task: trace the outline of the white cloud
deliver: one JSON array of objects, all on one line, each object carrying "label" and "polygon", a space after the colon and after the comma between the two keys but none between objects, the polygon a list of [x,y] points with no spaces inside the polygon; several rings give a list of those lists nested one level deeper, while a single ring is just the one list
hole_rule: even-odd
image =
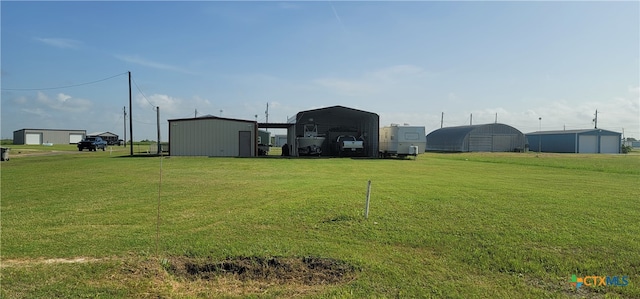
[{"label": "white cloud", "polygon": [[114,57],[120,60],[130,63],[136,64],[147,67],[158,69],[178,72],[188,74],[193,74],[195,73],[186,69],[176,66],[157,62],[146,59],[136,55],[133,56],[129,55],[114,55]]},{"label": "white cloud", "polygon": [[50,98],[49,96],[42,92],[38,92],[36,97],[37,102],[46,106],[46,108],[52,109],[60,111],[73,112],[84,112],[89,110],[92,105],[91,101],[85,99],[77,98],[73,98],[72,96],[61,93],[57,94],[55,100]]},{"label": "white cloud", "polygon": [[21,97],[18,97],[14,99],[13,100],[14,103],[21,105],[26,104],[28,103],[28,99],[24,96],[19,96]]},{"label": "white cloud", "polygon": [[45,44],[51,46],[64,49],[75,49],[79,48],[82,44],[82,42],[75,40],[71,39],[59,38],[35,38],[33,39],[37,41]]},{"label": "white cloud", "polygon": [[50,114],[45,112],[42,108],[24,108],[20,110],[22,111],[29,114],[33,114],[40,117],[45,118],[47,118],[51,116]]},{"label": "white cloud", "polygon": [[151,94],[145,99],[142,95],[138,95],[135,99],[138,106],[143,111],[133,112],[144,122],[155,121],[156,117],[154,107],[160,107],[161,118],[166,119],[185,118],[195,116],[195,110],[198,109],[198,115],[212,114],[213,105],[210,100],[197,96],[196,96],[191,99],[185,99],[164,94]]}]

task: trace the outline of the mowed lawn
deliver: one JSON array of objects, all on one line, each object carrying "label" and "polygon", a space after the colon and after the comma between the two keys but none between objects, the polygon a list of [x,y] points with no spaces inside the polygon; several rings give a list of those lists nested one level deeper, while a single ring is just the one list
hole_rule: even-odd
[{"label": "mowed lawn", "polygon": [[[1,165],[1,294],[3,298],[95,297],[112,298],[308,297],[399,298],[640,298],[640,155],[573,155],[522,153],[421,154],[416,160],[349,159],[223,158],[189,157],[126,157],[127,152],[121,148],[114,152],[59,153],[54,155],[13,156]],[[218,273],[197,276],[181,275],[175,270],[176,264],[186,260],[217,262],[232,258],[272,258],[321,258],[350,265],[352,270],[343,280],[309,283],[297,279],[279,280],[272,277],[250,279]],[[572,276],[628,276],[628,286],[583,286],[577,290],[568,283]],[[372,181],[369,219],[363,217],[368,179]]]}]

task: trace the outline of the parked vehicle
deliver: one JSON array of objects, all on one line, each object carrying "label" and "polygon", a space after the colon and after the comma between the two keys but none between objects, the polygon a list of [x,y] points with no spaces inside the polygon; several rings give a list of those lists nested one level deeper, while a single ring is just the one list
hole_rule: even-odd
[{"label": "parked vehicle", "polygon": [[78,142],[77,146],[79,151],[81,151],[84,149],[89,149],[89,151],[95,151],[99,148],[101,148],[104,152],[108,143],[105,141],[100,137],[86,137],[86,138],[79,142]]},{"label": "parked vehicle", "polygon": [[355,136],[351,135],[340,135],[336,141],[337,143],[339,156],[347,156],[362,155],[364,151],[364,140],[358,140]]},{"label": "parked vehicle", "polygon": [[322,153],[322,149],[321,147],[325,139],[325,137],[319,135],[318,132],[317,125],[313,124],[304,124],[304,135],[296,138],[298,145],[298,156],[320,156]]},{"label": "parked vehicle", "polygon": [[420,153],[426,151],[426,140],[425,127],[413,126],[399,126],[393,123],[391,126],[381,128],[379,141],[380,143],[379,151],[380,156],[385,158],[394,156],[396,157],[403,158],[407,156],[416,156]]}]

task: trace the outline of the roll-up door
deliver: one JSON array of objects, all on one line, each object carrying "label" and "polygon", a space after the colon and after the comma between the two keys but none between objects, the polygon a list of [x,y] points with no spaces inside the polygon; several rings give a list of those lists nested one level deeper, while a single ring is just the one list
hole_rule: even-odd
[{"label": "roll-up door", "polygon": [[42,144],[42,133],[26,133],[26,140],[25,144],[30,145],[38,145]]}]

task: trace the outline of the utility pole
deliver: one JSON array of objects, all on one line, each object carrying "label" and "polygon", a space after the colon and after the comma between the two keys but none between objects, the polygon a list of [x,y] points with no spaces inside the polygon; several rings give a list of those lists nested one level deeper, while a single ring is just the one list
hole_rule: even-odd
[{"label": "utility pole", "polygon": [[126,107],[127,106],[123,107],[124,119],[123,118],[124,126],[124,147],[126,148],[127,139],[126,136],[127,136],[126,131],[126,120],[127,118]]},{"label": "utility pole", "polygon": [[443,122],[444,112],[442,112],[441,115],[441,128],[443,128]]},{"label": "utility pole", "polygon": [[[267,101],[266,108],[266,112],[265,110],[266,118],[266,124],[270,123],[269,122],[269,104]],[[267,133],[268,132],[268,128],[266,128]],[[269,142],[266,143],[269,144]]]},{"label": "utility pole", "polygon": [[470,127],[472,124],[472,112],[470,115]]},{"label": "utility pole", "polygon": [[597,129],[598,116],[598,112],[596,108],[594,122],[595,122],[594,129]]},{"label": "utility pole", "polygon": [[497,115],[498,115],[496,112],[495,117],[495,123],[497,123]]},{"label": "utility pole", "polygon": [[130,106],[129,115],[129,121],[130,127],[129,125],[131,143],[130,144],[130,156],[133,156],[133,138],[132,119],[132,94],[131,77],[131,73],[132,72],[128,71],[129,83],[129,108]]},{"label": "utility pole", "polygon": [[539,154],[541,151],[541,140],[542,136],[541,131],[541,119],[543,118],[539,117],[539,130],[540,134],[538,134],[539,143],[538,152]]},{"label": "utility pole", "polygon": [[197,112],[198,114],[197,110],[198,109],[195,109],[194,118],[197,118]]},{"label": "utility pole", "polygon": [[157,151],[158,155],[161,155],[162,153],[161,141],[160,128],[160,110],[159,106],[156,107],[157,115]]}]

